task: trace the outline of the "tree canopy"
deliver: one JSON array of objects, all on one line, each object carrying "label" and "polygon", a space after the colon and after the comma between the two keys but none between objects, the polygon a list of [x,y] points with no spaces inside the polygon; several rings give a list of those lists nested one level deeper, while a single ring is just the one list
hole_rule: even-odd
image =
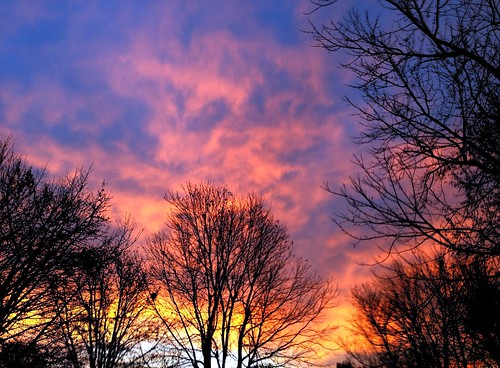
[{"label": "tree canopy", "polygon": [[89,171],[79,170],[60,179],[49,180],[45,171],[31,167],[23,158],[15,153],[10,139],[2,139],[0,143],[0,365],[7,367],[69,367],[81,367],[87,364],[92,368],[109,368],[128,363],[143,355],[138,349],[141,343],[149,339],[156,340],[158,336],[144,313],[150,303],[146,277],[137,257],[131,248],[136,240],[131,221],[118,226],[111,222],[107,214],[110,198],[103,185],[97,191],[91,190],[88,181]]},{"label": "tree canopy", "polygon": [[[327,190],[345,200],[346,209],[334,214],[334,222],[357,242],[375,242],[393,262],[370,283],[356,286],[352,291],[354,311],[353,331],[367,347],[366,351],[351,349],[349,354],[364,366],[393,367],[446,367],[498,365],[499,333],[498,315],[500,236],[500,3],[495,0],[403,1],[383,0],[363,11],[361,5],[349,9],[341,20],[319,25],[312,23],[311,33],[318,46],[332,52],[343,52],[348,59],[342,64],[351,74],[360,99],[347,99],[358,113],[364,130],[355,140],[366,147],[366,153],[355,158],[360,172],[339,188],[326,185]],[[313,0],[317,12],[336,8],[341,0]],[[485,294],[489,295],[489,302],[483,303]]]},{"label": "tree canopy", "polygon": [[[379,11],[384,17],[378,16],[372,5],[370,12],[352,8],[341,21],[313,27],[311,32],[318,45],[332,52],[342,51],[351,57],[342,65],[353,73],[355,88],[361,93],[362,101],[349,100],[358,112],[365,129],[358,138],[359,143],[366,144],[369,157],[356,157],[361,173],[351,178],[350,184],[330,190],[347,201],[348,210],[337,214],[335,220],[341,228],[359,240],[380,240],[379,245],[390,251],[407,250],[428,241],[454,251],[495,256],[500,254],[498,226],[500,213],[500,75],[499,56],[500,30],[498,1],[485,0],[417,1],[387,1],[380,1]],[[336,6],[337,0],[314,1],[320,11]]]},{"label": "tree canopy", "polygon": [[195,367],[210,367],[214,361],[219,367],[235,366],[239,368],[273,363],[279,365],[299,363],[313,356],[331,328],[319,323],[326,310],[333,305],[336,291],[331,282],[321,280],[304,260],[295,256],[284,225],[274,218],[259,196],[236,197],[225,187],[207,183],[194,184],[186,183],[183,194],[169,190],[165,198],[170,206],[166,229],[152,238],[149,247],[152,259],[152,272],[158,286],[157,310],[174,344],[184,353],[185,363]]}]

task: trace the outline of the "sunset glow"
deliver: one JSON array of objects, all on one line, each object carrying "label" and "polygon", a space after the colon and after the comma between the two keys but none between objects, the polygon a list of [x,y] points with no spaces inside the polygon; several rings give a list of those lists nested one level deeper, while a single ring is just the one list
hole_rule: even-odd
[{"label": "sunset glow", "polygon": [[[349,317],[348,292],[353,285],[370,277],[370,269],[360,263],[370,263],[379,252],[375,244],[354,247],[351,240],[332,223],[330,217],[343,204],[322,188],[326,181],[332,186],[342,185],[356,169],[351,160],[356,148],[350,140],[359,128],[350,108],[341,97],[352,92],[346,85],[352,77],[338,67],[338,56],[313,47],[311,37],[300,30],[309,29],[309,1],[292,1],[220,2],[189,2],[97,1],[83,2],[5,1],[0,6],[0,135],[13,137],[16,152],[25,156],[30,164],[46,169],[50,177],[72,172],[77,168],[92,168],[91,181],[96,189],[104,179],[112,197],[111,217],[117,220],[129,214],[143,231],[139,244],[143,245],[149,235],[163,228],[167,209],[163,196],[168,189],[178,190],[184,182],[211,181],[225,185],[239,195],[255,193],[264,197],[274,216],[287,226],[297,254],[306,259],[323,278],[336,278],[341,292],[338,307],[329,313],[333,324],[345,326]],[[341,327],[331,341],[349,334]]]}]

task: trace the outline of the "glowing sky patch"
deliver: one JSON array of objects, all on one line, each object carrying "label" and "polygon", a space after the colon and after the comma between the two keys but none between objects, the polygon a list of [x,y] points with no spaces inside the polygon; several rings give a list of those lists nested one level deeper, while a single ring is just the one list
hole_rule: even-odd
[{"label": "glowing sky patch", "polygon": [[[358,127],[349,107],[342,100],[342,94],[352,93],[345,86],[350,77],[337,67],[336,56],[311,46],[313,40],[300,29],[308,29],[308,1],[244,2],[42,1],[2,1],[0,8],[0,134],[14,137],[16,151],[25,155],[32,164],[47,168],[52,176],[93,165],[92,182],[97,186],[104,178],[113,197],[112,215],[117,218],[129,212],[140,227],[145,229],[143,238],[162,227],[166,208],[163,195],[168,188],[177,189],[186,181],[210,180],[227,184],[232,191],[239,194],[254,192],[265,197],[276,217],[286,223],[298,254],[307,258],[323,276],[336,278],[344,292],[354,283],[366,278],[369,271],[355,262],[369,261],[375,249],[353,247],[350,240],[331,223],[330,217],[340,202],[321,188],[325,180],[334,186],[343,182],[354,169],[351,159],[355,148],[349,140]],[[342,324],[346,314],[345,306],[332,316]]]}]

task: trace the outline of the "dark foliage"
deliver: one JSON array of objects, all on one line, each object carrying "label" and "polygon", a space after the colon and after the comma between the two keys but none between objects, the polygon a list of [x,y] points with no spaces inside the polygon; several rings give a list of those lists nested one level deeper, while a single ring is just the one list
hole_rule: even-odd
[{"label": "dark foliage", "polygon": [[27,344],[17,341],[4,344],[1,348],[0,353],[0,368],[48,368],[49,366],[48,359],[42,351],[33,343]]},{"label": "dark foliage", "polygon": [[131,248],[136,240],[131,222],[126,221],[119,226],[113,226],[106,215],[110,198],[102,186],[98,191],[89,190],[88,173],[80,170],[60,180],[49,180],[43,170],[34,169],[13,151],[10,139],[0,141],[0,361],[1,367],[75,367],[107,368],[131,365],[145,356],[141,343],[148,341],[153,348],[160,340],[152,320],[152,313],[145,317],[150,298],[145,274],[140,265],[140,261]]}]

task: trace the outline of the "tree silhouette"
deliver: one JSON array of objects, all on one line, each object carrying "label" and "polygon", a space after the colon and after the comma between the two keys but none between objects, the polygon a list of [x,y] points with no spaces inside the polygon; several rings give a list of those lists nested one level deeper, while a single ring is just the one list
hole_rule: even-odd
[{"label": "tree silhouette", "polygon": [[313,272],[305,261],[294,256],[285,227],[275,220],[260,198],[253,195],[236,197],[225,188],[208,183],[195,185],[189,183],[183,187],[184,195],[169,190],[165,197],[170,207],[166,230],[157,234],[150,242],[149,249],[152,260],[152,274],[158,282],[157,310],[176,347],[181,350],[185,365],[210,368],[213,362],[222,368],[232,364],[238,368],[269,364],[290,364],[312,357],[331,329],[319,323],[324,311],[332,305],[336,292],[331,283],[323,281]]},{"label": "tree silhouette", "polygon": [[[140,264],[140,259],[130,250],[136,240],[133,234],[133,224],[127,221],[113,231],[109,230],[99,243],[80,249],[72,254],[72,261],[65,272],[61,275],[63,279],[53,291],[52,301],[54,306],[55,320],[54,339],[61,341],[62,359],[76,368],[87,365],[91,368],[107,368],[132,366],[137,361],[145,359],[159,342],[158,330],[150,308],[150,296],[145,274]],[[151,347],[143,347],[147,342]]]},{"label": "tree silhouette", "polygon": [[[500,70],[499,61],[500,7],[498,1],[485,0],[415,1],[384,0],[377,4],[382,8],[378,17],[372,3],[369,11],[350,9],[343,19],[320,26],[312,25],[311,33],[319,46],[333,52],[344,51],[348,58],[343,65],[358,82],[353,86],[360,92],[361,101],[349,100],[361,117],[364,129],[356,142],[367,145],[369,158],[360,156],[355,159],[361,172],[338,190],[326,185],[326,189],[346,200],[348,209],[333,218],[340,228],[358,241],[376,242],[392,256],[432,246],[438,250],[438,257],[426,257],[417,251],[417,259],[408,264],[399,257],[389,275],[353,289],[353,302],[358,313],[354,329],[371,345],[365,354],[355,353],[365,365],[398,366],[466,366],[470,364],[498,364],[499,331],[498,326],[500,182]],[[336,5],[336,0],[313,0],[317,12]]]},{"label": "tree silhouette", "polygon": [[347,360],[340,362],[336,363],[336,368],[354,368],[354,365],[348,360]]},{"label": "tree silhouette", "polygon": [[476,257],[466,265],[461,266],[461,271],[464,281],[464,289],[468,291],[463,295],[464,313],[462,316],[466,333],[470,336],[477,346],[480,355],[488,356],[500,366],[500,278],[499,272],[500,266],[497,259],[493,261],[490,260],[486,261],[480,257]]},{"label": "tree silhouette", "polygon": [[[404,251],[429,241],[451,250],[470,254],[496,257],[500,255],[499,235],[500,197],[500,70],[499,61],[500,23],[499,2],[490,0],[410,1],[380,1],[384,16],[377,17],[373,8],[364,13],[352,8],[341,21],[318,26],[312,24],[312,33],[319,46],[331,51],[344,51],[350,58],[342,65],[352,72],[358,83],[354,86],[362,94],[362,103],[350,101],[357,110],[365,128],[358,141],[369,145],[370,159],[356,157],[361,173],[340,189],[326,188],[347,201],[348,211],[337,214],[334,220],[342,229],[358,240],[379,240],[387,251]],[[335,6],[336,0],[314,0],[317,12],[329,6]]]},{"label": "tree silhouette", "polygon": [[[480,304],[482,300],[478,296],[480,285],[491,272],[491,268],[478,268],[476,262],[464,261],[445,254],[435,254],[430,256],[418,252],[411,261],[397,260],[381,273],[377,274],[374,282],[354,287],[352,294],[355,311],[352,322],[353,332],[359,339],[356,346],[347,346],[348,353],[365,366],[402,367],[466,367],[471,366],[488,367],[500,363],[498,359],[498,319],[499,287],[493,288],[490,282],[486,282],[489,292],[489,303],[495,311],[482,314],[479,310],[491,306]],[[358,346],[368,346],[363,352]]]},{"label": "tree silhouette", "polygon": [[18,341],[9,342],[3,345],[0,354],[0,368],[44,368],[49,367],[48,358],[38,347],[35,343],[26,344]]},{"label": "tree silhouette", "polygon": [[44,172],[36,170],[26,164],[20,156],[15,154],[10,139],[5,139],[0,142],[0,349],[20,339],[25,346],[31,346],[41,339],[51,324],[53,316],[47,313],[47,307],[50,303],[50,290],[57,279],[53,276],[59,274],[68,262],[68,256],[76,248],[100,237],[103,225],[107,220],[105,213],[109,199],[103,187],[94,192],[89,189],[87,184],[88,172],[81,171],[57,181],[48,181]]}]

